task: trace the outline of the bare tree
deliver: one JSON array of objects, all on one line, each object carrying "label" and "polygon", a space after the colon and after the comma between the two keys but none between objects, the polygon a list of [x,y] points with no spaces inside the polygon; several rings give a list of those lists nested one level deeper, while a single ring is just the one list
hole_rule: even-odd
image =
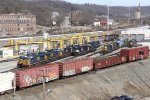
[{"label": "bare tree", "polygon": [[85,25],[91,25],[94,21],[95,15],[91,13],[86,12],[82,12],[81,15],[80,25],[84,26]]}]

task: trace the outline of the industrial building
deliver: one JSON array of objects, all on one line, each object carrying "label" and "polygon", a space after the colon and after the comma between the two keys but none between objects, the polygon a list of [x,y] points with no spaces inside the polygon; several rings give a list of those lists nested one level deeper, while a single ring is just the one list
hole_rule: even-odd
[{"label": "industrial building", "polygon": [[5,36],[6,35],[19,35],[30,34],[34,34],[36,29],[36,16],[31,14],[24,14],[20,13],[16,14],[12,13],[10,14],[1,14],[0,17],[0,34]]},{"label": "industrial building", "polygon": [[143,27],[129,28],[121,31],[121,35],[122,39],[127,39],[131,40],[134,39],[138,41],[142,41],[145,40],[150,39],[150,27],[149,26],[145,26]]}]

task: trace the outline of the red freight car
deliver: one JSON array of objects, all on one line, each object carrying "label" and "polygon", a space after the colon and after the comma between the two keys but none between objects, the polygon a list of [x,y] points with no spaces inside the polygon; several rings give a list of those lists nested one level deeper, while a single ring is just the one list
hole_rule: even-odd
[{"label": "red freight car", "polygon": [[59,65],[57,64],[47,64],[47,65],[36,67],[28,69],[19,70],[15,71],[16,75],[16,81],[17,79],[16,84],[19,88],[21,88],[28,87],[34,85],[39,84],[43,82],[43,77],[44,77],[46,82],[60,78],[59,77]]},{"label": "red freight car", "polygon": [[120,56],[112,56],[114,57],[110,57],[102,59],[96,60],[94,63],[94,69],[106,68],[111,66],[121,64],[126,62],[127,61],[126,57]]},{"label": "red freight car", "polygon": [[[139,46],[141,47],[127,48],[123,49],[120,51],[120,55],[122,56],[126,56],[128,61],[132,61],[139,60],[143,57],[143,59],[148,57],[149,55],[149,48],[146,46]],[[141,55],[142,55],[142,56],[141,57]]]},{"label": "red freight car", "polygon": [[82,73],[82,72],[86,72],[93,69],[93,59],[91,58],[85,57],[87,58],[83,58],[72,60],[66,61],[62,63],[59,63],[60,67],[59,70],[60,68],[60,76],[67,77],[65,76],[70,76]]}]

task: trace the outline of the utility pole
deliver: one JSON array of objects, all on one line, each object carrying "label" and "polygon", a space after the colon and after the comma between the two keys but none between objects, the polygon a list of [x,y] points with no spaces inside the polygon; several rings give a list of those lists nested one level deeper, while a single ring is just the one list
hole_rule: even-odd
[{"label": "utility pole", "polygon": [[13,84],[13,100],[17,99],[16,98],[16,75],[14,75]]},{"label": "utility pole", "polygon": [[43,70],[43,100],[45,100],[45,67]]},{"label": "utility pole", "polygon": [[109,9],[109,3],[107,6],[107,32],[109,29],[109,12],[110,14]]},{"label": "utility pole", "polygon": [[30,42],[29,33],[27,33],[28,37],[28,41],[27,45],[28,49],[29,52],[27,53],[31,53],[31,46]]}]

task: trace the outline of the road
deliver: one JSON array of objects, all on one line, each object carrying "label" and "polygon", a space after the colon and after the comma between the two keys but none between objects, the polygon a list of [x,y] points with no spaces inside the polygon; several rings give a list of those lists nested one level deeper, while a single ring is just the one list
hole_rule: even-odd
[{"label": "road", "polygon": [[9,71],[9,70],[17,68],[17,60],[14,60],[12,61],[1,62],[0,65],[0,72],[2,72]]}]

